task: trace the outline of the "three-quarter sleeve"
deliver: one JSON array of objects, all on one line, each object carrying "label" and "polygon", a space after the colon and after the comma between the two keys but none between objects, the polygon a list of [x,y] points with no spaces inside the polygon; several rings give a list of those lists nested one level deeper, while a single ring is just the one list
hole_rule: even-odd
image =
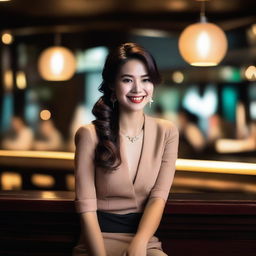
[{"label": "three-quarter sleeve", "polygon": [[75,205],[77,213],[82,213],[92,211],[97,211],[97,204],[95,184],[95,169],[93,160],[94,158],[95,147],[95,143],[92,138],[91,132],[89,127],[83,126],[78,129],[75,135],[75,143],[76,147],[75,154]]},{"label": "three-quarter sleeve", "polygon": [[164,199],[165,202],[168,199],[169,193],[173,180],[175,172],[175,164],[176,162],[178,149],[179,135],[177,127],[173,125],[171,125],[166,132],[166,140],[160,168],[156,181],[152,189],[149,197],[151,198],[155,197]]}]

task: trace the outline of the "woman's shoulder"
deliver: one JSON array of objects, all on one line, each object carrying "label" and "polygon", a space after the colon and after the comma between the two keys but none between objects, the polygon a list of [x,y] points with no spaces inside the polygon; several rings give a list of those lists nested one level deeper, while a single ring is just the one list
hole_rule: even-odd
[{"label": "woman's shoulder", "polygon": [[89,123],[84,125],[83,125],[78,128],[75,134],[75,140],[79,139],[83,139],[95,141],[97,136],[96,135],[96,131],[95,127],[93,123]]},{"label": "woman's shoulder", "polygon": [[157,128],[161,130],[166,131],[173,133],[178,133],[178,129],[176,124],[172,121],[162,118],[154,116],[147,116],[150,121],[151,122],[155,124]]}]

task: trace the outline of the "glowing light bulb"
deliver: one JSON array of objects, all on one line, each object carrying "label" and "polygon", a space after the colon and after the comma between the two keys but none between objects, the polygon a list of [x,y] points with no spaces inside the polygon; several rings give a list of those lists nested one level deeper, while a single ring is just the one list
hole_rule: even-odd
[{"label": "glowing light bulb", "polygon": [[39,72],[43,79],[50,81],[62,81],[70,79],[74,74],[76,70],[76,60],[74,54],[68,49],[64,47],[54,46],[55,47],[50,47],[43,51],[39,58],[38,66]]},{"label": "glowing light bulb", "polygon": [[205,32],[201,32],[203,33],[199,34],[196,45],[197,46],[197,50],[199,54],[202,58],[206,58],[207,54],[208,55],[210,47],[210,40],[208,34]]},{"label": "glowing light bulb", "polygon": [[64,65],[64,60],[63,55],[59,52],[55,52],[52,56],[50,61],[50,65],[53,73],[57,75],[58,75],[63,71]]},{"label": "glowing light bulb", "polygon": [[194,66],[214,66],[218,64],[224,57],[226,53],[227,49],[227,39],[225,34],[219,27],[212,23],[204,22],[200,22],[191,25],[184,29],[180,36],[179,41],[179,50],[181,55],[185,61]]}]

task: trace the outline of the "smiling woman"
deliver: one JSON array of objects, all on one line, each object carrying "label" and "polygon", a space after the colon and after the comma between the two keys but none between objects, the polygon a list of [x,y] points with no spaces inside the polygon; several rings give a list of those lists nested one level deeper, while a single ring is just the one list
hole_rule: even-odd
[{"label": "smiling woman", "polygon": [[172,122],[146,115],[143,111],[146,104],[152,101],[154,85],[161,80],[153,57],[142,47],[134,43],[127,43],[119,46],[111,52],[107,58],[103,71],[103,81],[99,89],[103,94],[94,106],[93,113],[96,118],[93,122],[78,129],[75,138],[76,149],[75,156],[75,178],[76,196],[75,203],[77,211],[81,217],[81,236],[78,244],[73,251],[73,256],[103,256],[107,255],[116,256],[125,255],[144,256],[148,255],[155,256],[162,256],[166,255],[163,251],[159,239],[154,235],[159,225],[174,176],[178,144],[178,130]]}]

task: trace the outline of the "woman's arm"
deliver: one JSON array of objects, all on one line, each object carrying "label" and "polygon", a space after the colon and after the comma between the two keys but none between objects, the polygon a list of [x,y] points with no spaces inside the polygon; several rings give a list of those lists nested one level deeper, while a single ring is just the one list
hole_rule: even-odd
[{"label": "woman's arm", "polygon": [[136,238],[146,242],[148,242],[152,236],[153,236],[157,229],[160,223],[163,213],[165,205],[165,201],[161,198],[150,198],[145,208],[142,219],[141,219],[137,232],[135,236]]},{"label": "woman's arm", "polygon": [[75,195],[76,193],[75,205],[78,213],[80,213],[81,219],[81,230],[85,239],[84,243],[89,250],[89,256],[106,256],[103,239],[99,225],[97,217],[97,200],[95,184],[95,168],[93,159],[94,159],[95,142],[93,141],[91,133],[89,127],[82,127],[76,132],[75,141],[76,148],[75,155]]},{"label": "woman's arm", "polygon": [[102,235],[99,225],[96,212],[87,212],[81,214],[81,227],[83,230],[85,241],[84,241],[88,248],[90,256],[107,256]]},{"label": "woman's arm", "polygon": [[129,247],[125,253],[124,252],[124,256],[146,256],[147,246],[148,242],[152,236],[153,236],[157,229],[160,223],[164,209],[165,205],[165,201],[161,198],[150,198],[146,206],[141,220],[136,234],[133,239]]}]

